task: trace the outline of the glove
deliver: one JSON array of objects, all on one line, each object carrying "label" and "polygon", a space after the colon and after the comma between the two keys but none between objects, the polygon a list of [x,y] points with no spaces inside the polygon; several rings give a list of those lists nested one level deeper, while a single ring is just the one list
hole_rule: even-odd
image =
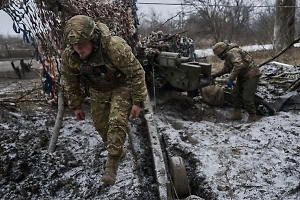
[{"label": "glove", "polygon": [[215,79],[217,77],[215,73],[212,73],[211,76],[211,78]]},{"label": "glove", "polygon": [[232,88],[233,84],[233,81],[229,79],[227,81],[227,86],[230,88]]}]

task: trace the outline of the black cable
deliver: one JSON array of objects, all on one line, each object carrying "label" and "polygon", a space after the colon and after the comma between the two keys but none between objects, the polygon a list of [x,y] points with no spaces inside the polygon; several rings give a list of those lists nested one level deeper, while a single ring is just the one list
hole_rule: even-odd
[{"label": "black cable", "polygon": [[[146,2],[142,3],[141,2],[137,2],[137,4],[144,5],[158,5],[175,6],[190,6],[195,5],[197,4],[185,3],[164,3],[154,2],[150,3]],[[214,4],[206,4],[204,5],[198,5],[196,6],[203,7],[240,7],[236,5],[232,5]],[[250,6],[243,6],[241,7],[246,7],[263,8],[276,8],[275,4],[274,6],[264,5],[252,5]],[[284,8],[300,8],[300,6],[277,6],[277,7]]]}]

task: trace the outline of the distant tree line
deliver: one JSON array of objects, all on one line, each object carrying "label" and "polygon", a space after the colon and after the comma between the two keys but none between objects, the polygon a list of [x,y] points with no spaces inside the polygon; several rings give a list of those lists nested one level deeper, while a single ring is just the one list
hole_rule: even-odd
[{"label": "distant tree line", "polygon": [[[140,26],[139,30],[142,37],[147,36],[151,31],[158,30],[168,33],[185,32],[185,35],[194,39],[196,43],[196,48],[204,47],[207,45],[211,46],[212,43],[225,40],[237,42],[241,45],[262,44],[272,44],[276,35],[276,31],[273,26],[281,27],[280,32],[286,34],[279,37],[284,37],[283,45],[285,45],[294,39],[295,35],[299,35],[300,15],[299,9],[296,7],[296,0],[277,0],[277,2],[268,0],[253,0],[249,1],[245,0],[183,0],[182,11],[168,19],[162,19],[161,15],[157,14],[154,9],[149,16],[144,15],[140,16]],[[276,24],[274,19],[277,19]]]},{"label": "distant tree line", "polygon": [[35,49],[31,46],[28,45],[24,43],[23,38],[17,35],[18,36],[6,36],[0,35],[0,60],[7,60],[19,58],[33,58],[35,55]]},{"label": "distant tree line", "polygon": [[[180,33],[191,38],[195,41],[196,48],[205,48],[216,42],[226,40],[236,42],[241,45],[264,44],[275,44],[279,49],[285,46],[295,39],[295,36],[299,35],[300,15],[296,0],[206,0],[182,0],[182,10],[176,14],[165,19],[161,14],[157,13],[153,10],[149,15],[141,14],[139,17],[139,34],[143,37],[147,36],[154,31],[162,31],[165,33]],[[0,48],[3,49],[3,44],[10,47],[16,44],[26,46],[22,41],[22,37],[12,36],[6,36],[0,35]]]},{"label": "distant tree line", "polygon": [[0,49],[2,50],[9,49],[13,49],[20,48],[18,49],[31,48],[23,42],[23,38],[17,35],[18,36],[13,36],[9,35],[5,36],[0,34]]}]

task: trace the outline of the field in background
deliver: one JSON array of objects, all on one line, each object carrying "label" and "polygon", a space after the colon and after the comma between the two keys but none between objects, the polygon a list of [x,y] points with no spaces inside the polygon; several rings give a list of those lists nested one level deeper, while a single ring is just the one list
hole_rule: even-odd
[{"label": "field in background", "polygon": [[[29,61],[30,63],[31,59],[35,62],[36,62],[36,58],[34,54],[35,52],[31,49],[25,49],[11,50],[7,51],[2,49],[1,51],[0,49],[0,61],[14,61],[17,65],[18,66],[19,65],[19,61],[21,58],[26,59],[28,63]],[[300,64],[300,48],[296,47],[292,48],[291,48],[273,61],[275,61],[295,66],[299,66]],[[249,53],[253,55],[256,64],[260,64],[273,57],[274,57],[275,53],[273,50],[260,50],[256,51],[249,51]],[[216,56],[210,54],[212,54],[212,53],[211,49],[206,49],[204,55],[206,58],[207,62],[211,63],[212,65],[212,71],[214,72],[222,68],[223,66],[223,61]],[[7,67],[13,70],[9,62],[5,62],[5,67]],[[4,64],[0,62],[0,68],[4,68]],[[206,51],[211,51],[211,52],[206,53],[208,52]]]},{"label": "field in background", "polygon": [[30,59],[35,57],[35,50],[33,49],[4,49],[0,49],[0,60],[7,60],[23,58],[24,59]]},{"label": "field in background", "polygon": [[[283,63],[288,64],[295,66],[299,66],[300,64],[300,48],[292,48],[283,53],[282,55],[275,59],[273,60],[275,61]],[[262,50],[258,51],[248,52],[254,57],[255,61],[255,63],[258,65],[273,57],[274,57],[275,53],[273,50]],[[216,56],[208,56],[207,59],[208,62],[212,64],[212,71],[214,72],[222,68],[223,66],[223,61]]]}]

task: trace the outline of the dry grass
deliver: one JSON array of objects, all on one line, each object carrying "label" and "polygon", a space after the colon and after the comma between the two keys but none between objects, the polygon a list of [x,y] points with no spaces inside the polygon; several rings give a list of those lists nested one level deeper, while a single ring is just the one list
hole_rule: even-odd
[{"label": "dry grass", "polygon": [[[292,48],[288,50],[280,56],[273,61],[275,61],[284,63],[296,66],[300,65],[300,48]],[[256,64],[258,65],[268,60],[276,55],[274,51],[272,50],[260,50],[262,51],[249,52],[254,58]],[[211,57],[207,57],[207,61],[212,64],[212,71],[215,72],[222,68],[223,66],[223,61],[217,57],[215,56],[209,56]]]}]

